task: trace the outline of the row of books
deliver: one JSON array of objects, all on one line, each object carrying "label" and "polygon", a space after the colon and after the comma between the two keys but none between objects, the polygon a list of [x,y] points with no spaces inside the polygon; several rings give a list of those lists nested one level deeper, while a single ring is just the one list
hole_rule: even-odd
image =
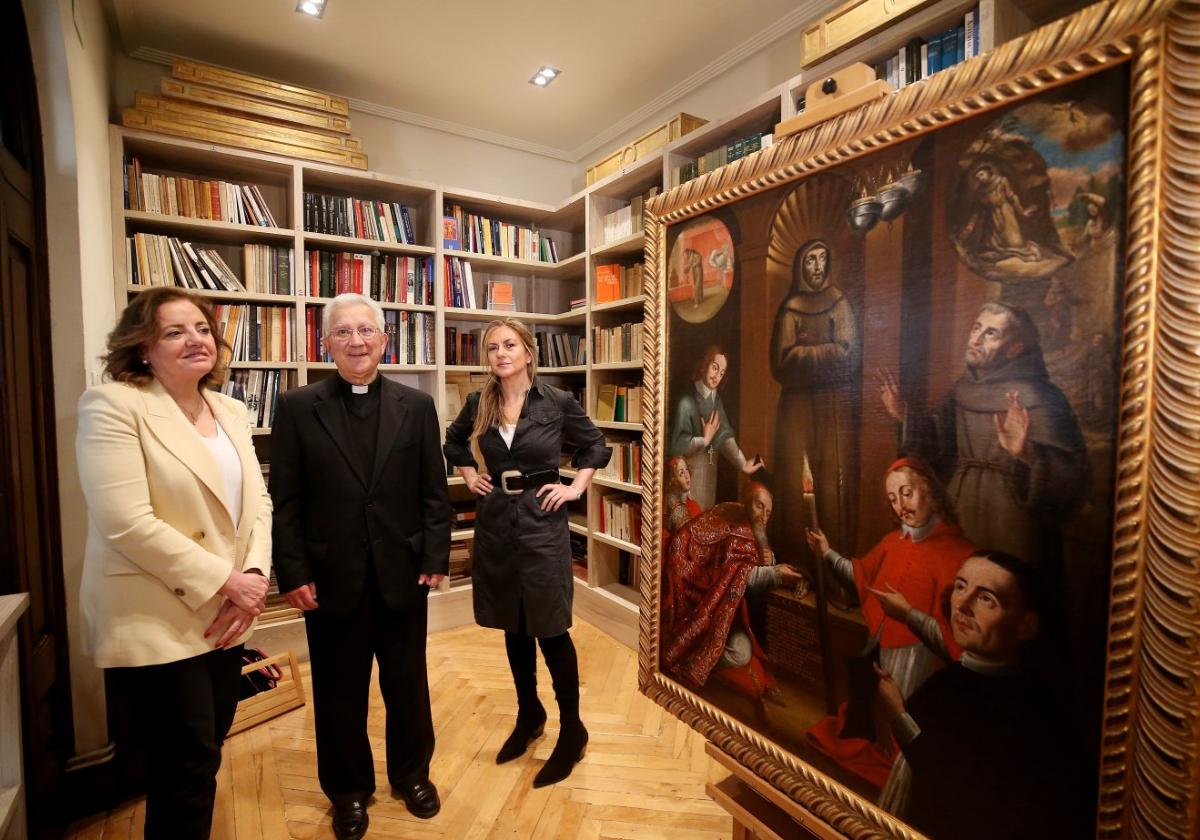
[{"label": "row of books", "polygon": [[587,537],[581,534],[570,532],[570,549],[573,571],[574,575],[584,581],[587,581],[588,569]]},{"label": "row of books", "polygon": [[449,420],[457,417],[470,394],[483,388],[488,381],[489,375],[482,371],[477,373],[447,372],[445,384],[446,416]]},{"label": "row of books", "polygon": [[216,304],[213,308],[221,333],[233,349],[232,360],[236,362],[292,362],[296,360],[293,345],[292,309],[288,307],[251,304]]},{"label": "row of books", "polygon": [[607,244],[643,231],[644,227],[644,204],[660,192],[659,186],[653,186],[646,192],[632,197],[627,205],[606,214],[602,217],[602,244]]},{"label": "row of books", "polygon": [[568,367],[586,364],[586,342],[583,336],[566,333],[542,333],[536,334],[538,348],[537,361],[539,366],[545,368]]},{"label": "row of books", "polygon": [[926,38],[914,38],[898,50],[895,56],[891,56],[875,65],[876,76],[897,88],[922,80],[939,71],[978,55],[980,51],[979,8],[975,7],[964,15],[962,24]]},{"label": "row of books", "polygon": [[246,403],[251,424],[256,428],[271,428],[278,397],[289,388],[289,373],[281,370],[250,370],[240,369],[232,371],[219,390],[223,393]]},{"label": "row of books", "polygon": [[473,274],[469,260],[451,256],[445,256],[443,270],[445,298],[447,307],[458,308],[476,309],[477,305]]},{"label": "row of books", "polygon": [[641,321],[632,323],[624,323],[611,327],[597,327],[593,328],[594,350],[594,359],[597,364],[640,361],[642,357],[643,327]]},{"label": "row of books", "polygon": [[[417,313],[393,310],[384,310],[387,341],[381,360],[381,364],[413,364],[434,365],[434,331],[435,317],[433,313]],[[323,311],[318,307],[309,307],[306,311],[306,358],[313,362],[333,362],[332,358],[325,350],[323,328]]]},{"label": "row of books", "polygon": [[640,545],[642,504],[640,500],[621,494],[611,494],[603,497],[599,506],[599,531],[607,535],[632,544]]},{"label": "row of books", "polygon": [[396,244],[417,244],[409,208],[405,205],[395,202],[326,195],[305,191],[304,198],[304,227],[306,231],[322,234],[350,237]]},{"label": "row of books", "polygon": [[612,456],[607,466],[596,474],[601,477],[632,484],[640,484],[642,480],[642,447],[640,442],[634,441],[617,441],[609,440],[608,445],[612,450]]},{"label": "row of books", "polygon": [[481,364],[479,349],[483,328],[462,329],[452,325],[445,327],[446,365],[476,365]]},{"label": "row of books", "polygon": [[468,211],[458,204],[447,203],[444,208],[443,239],[444,247],[454,249],[489,255],[552,263],[558,262],[557,247],[553,239],[531,226],[514,224],[493,219]]},{"label": "row of books", "polygon": [[448,576],[452,584],[470,579],[471,574],[472,556],[470,542],[459,540],[455,540],[450,543]]},{"label": "row of books", "polygon": [[168,236],[140,233],[126,237],[126,282],[132,285],[147,286],[166,286],[219,291],[245,291],[243,284],[217,251]]},{"label": "row of books", "polygon": [[327,298],[348,292],[363,294],[383,303],[429,305],[434,304],[433,258],[398,255],[367,254],[305,250],[305,290],[310,296]]},{"label": "row of books", "polygon": [[205,180],[143,172],[138,157],[126,155],[123,182],[125,209],[130,210],[200,219],[270,227],[278,226],[258,186],[240,184],[217,180]]},{"label": "row of books", "polygon": [[618,553],[618,582],[626,586],[637,587],[639,578],[641,560],[640,555],[635,555],[621,549]]},{"label": "row of books", "polygon": [[244,286],[249,292],[285,295],[295,295],[291,248],[265,245],[245,244],[243,248],[244,268]]},{"label": "row of books", "polygon": [[695,159],[675,168],[675,185],[681,184],[719,168],[772,145],[774,134],[770,131],[765,132],[757,132],[714,149]]},{"label": "row of books", "polygon": [[642,386],[634,385],[620,385],[605,383],[598,387],[595,419],[599,421],[641,423],[642,419]]},{"label": "row of books", "polygon": [[596,265],[596,284],[595,299],[596,303],[610,302],[642,294],[643,288],[644,263],[638,262],[628,266],[615,263]]}]

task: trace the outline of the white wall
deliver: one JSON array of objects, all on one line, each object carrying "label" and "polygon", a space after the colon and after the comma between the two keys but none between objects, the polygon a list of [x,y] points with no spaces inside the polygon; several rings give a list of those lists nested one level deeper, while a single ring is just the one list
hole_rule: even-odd
[{"label": "white wall", "polygon": [[110,38],[99,0],[24,0],[34,64],[43,137],[48,227],[48,239],[58,471],[72,695],[77,756],[102,750],[108,743],[102,673],[82,651],[79,604],[79,592],[86,525],[86,508],[78,481],[74,446],[77,400],[98,365],[95,358],[103,352],[105,336],[115,317],[112,268],[108,143]]}]

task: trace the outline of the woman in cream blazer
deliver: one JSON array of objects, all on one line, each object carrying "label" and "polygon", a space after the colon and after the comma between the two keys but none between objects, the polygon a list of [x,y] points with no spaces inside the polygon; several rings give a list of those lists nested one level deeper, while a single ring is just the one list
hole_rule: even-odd
[{"label": "woman in cream blazer", "polygon": [[114,682],[147,749],[147,837],[208,838],[221,745],[237,707],[242,648],[265,601],[271,554],[271,504],[254,451],[244,404],[204,387],[223,373],[219,361],[228,351],[206,302],[180,289],[158,288],[141,292],[126,309],[108,341],[106,375],[116,380],[88,390],[79,400],[78,465],[89,513],[81,598],[89,650],[100,667],[113,669]]}]

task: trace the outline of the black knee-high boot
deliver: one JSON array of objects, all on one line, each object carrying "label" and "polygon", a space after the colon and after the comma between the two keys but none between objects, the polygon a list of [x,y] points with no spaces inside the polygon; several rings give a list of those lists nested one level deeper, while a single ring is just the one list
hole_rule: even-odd
[{"label": "black knee-high boot", "polygon": [[496,762],[500,764],[510,761],[524,754],[530,742],[543,734],[547,717],[546,712],[537,695],[536,664],[536,639],[524,633],[523,612],[518,633],[506,633],[505,640],[507,655],[514,681],[518,702],[518,713],[514,729],[498,752]]},{"label": "black knee-high boot", "polygon": [[567,778],[572,771],[574,764],[583,759],[589,735],[579,716],[579,678],[577,654],[569,634],[565,633],[558,636],[539,640],[546,663],[551,675],[560,714],[560,731],[559,738],[549,758],[532,783],[535,788],[553,784]]}]

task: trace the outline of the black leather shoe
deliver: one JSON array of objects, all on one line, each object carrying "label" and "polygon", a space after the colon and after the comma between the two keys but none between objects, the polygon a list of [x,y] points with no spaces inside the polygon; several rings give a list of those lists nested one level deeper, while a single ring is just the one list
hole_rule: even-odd
[{"label": "black leather shoe", "polygon": [[410,813],[419,818],[426,819],[434,817],[440,810],[441,803],[436,786],[427,778],[420,781],[392,786],[393,792],[404,799]]},{"label": "black leather shoe", "polygon": [[575,764],[584,758],[588,739],[587,729],[581,724],[561,729],[558,740],[547,762],[537,774],[533,782],[533,787],[538,788],[554,784],[567,778],[571,773]]},{"label": "black leather shoe", "polygon": [[502,764],[517,758],[525,753],[530,743],[544,734],[546,717],[544,711],[539,718],[522,720],[519,715],[514,728],[498,752],[496,759],[496,764]]},{"label": "black leather shoe", "polygon": [[332,824],[335,837],[339,840],[358,840],[366,834],[369,821],[365,802],[357,800],[334,805]]}]

